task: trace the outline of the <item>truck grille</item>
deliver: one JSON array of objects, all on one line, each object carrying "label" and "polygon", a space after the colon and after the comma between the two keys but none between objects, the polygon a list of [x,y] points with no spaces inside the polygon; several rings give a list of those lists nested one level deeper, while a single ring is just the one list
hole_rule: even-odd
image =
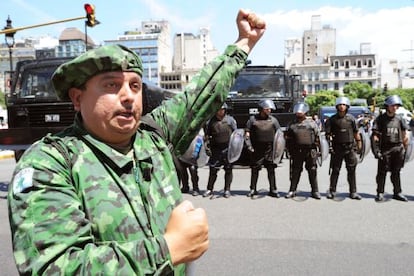
[{"label": "truck grille", "polygon": [[75,112],[71,103],[49,103],[45,104],[36,104],[22,105],[14,107],[8,107],[16,109],[11,113],[10,111],[9,114],[14,114],[14,118],[9,118],[9,127],[65,127],[70,125],[73,123]]}]

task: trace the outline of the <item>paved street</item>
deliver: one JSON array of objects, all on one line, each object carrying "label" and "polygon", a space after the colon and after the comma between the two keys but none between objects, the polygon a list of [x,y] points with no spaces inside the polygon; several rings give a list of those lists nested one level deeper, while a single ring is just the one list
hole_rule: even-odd
[{"label": "paved street", "polygon": [[[232,187],[233,195],[230,199],[223,198],[218,191],[223,189],[224,172],[220,171],[216,186],[216,195],[212,199],[185,195],[197,207],[204,207],[207,211],[210,227],[210,248],[204,256],[193,264],[194,275],[386,275],[412,275],[414,270],[414,184],[414,162],[408,163],[402,173],[403,192],[410,198],[408,203],[391,200],[392,186],[388,178],[386,185],[387,201],[378,204],[374,200],[376,187],[375,183],[376,161],[371,155],[357,168],[358,188],[363,200],[355,201],[348,198],[345,168],[343,168],[338,185],[339,199],[334,201],[323,198],[319,202],[309,197],[310,188],[305,171],[299,185],[299,197],[293,200],[283,198],[275,199],[267,196],[268,186],[265,170],[261,170],[258,187],[261,193],[255,201],[246,197],[250,179],[250,171],[246,169],[236,169]],[[1,244],[0,255],[1,275],[15,275],[15,270],[10,245],[6,205],[6,199],[0,198],[0,220],[3,226],[0,231]],[[276,171],[278,188],[283,195],[289,190],[288,161],[284,159],[282,164]],[[11,173],[3,168],[13,168],[15,162],[8,160],[0,160],[0,184],[3,190],[9,180]],[[324,196],[328,185],[328,162],[325,162],[318,173],[320,190]],[[200,178],[200,186],[204,191],[208,175],[208,168],[200,168],[199,172]],[[0,191],[0,196],[6,194]]]}]

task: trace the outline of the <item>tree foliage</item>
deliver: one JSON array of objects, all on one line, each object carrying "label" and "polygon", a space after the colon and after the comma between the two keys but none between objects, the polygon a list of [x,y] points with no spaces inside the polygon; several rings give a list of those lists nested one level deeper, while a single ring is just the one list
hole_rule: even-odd
[{"label": "tree foliage", "polygon": [[0,107],[3,107],[1,108],[6,109],[5,99],[5,95],[1,90],[0,92]]}]

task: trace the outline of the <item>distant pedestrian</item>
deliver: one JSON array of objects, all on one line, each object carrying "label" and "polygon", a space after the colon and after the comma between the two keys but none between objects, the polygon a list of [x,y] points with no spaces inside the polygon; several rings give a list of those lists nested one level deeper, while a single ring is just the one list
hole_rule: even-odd
[{"label": "distant pedestrian", "polygon": [[320,119],[317,114],[314,114],[312,117],[312,118],[316,124],[319,130],[320,132],[322,128],[322,123]]}]

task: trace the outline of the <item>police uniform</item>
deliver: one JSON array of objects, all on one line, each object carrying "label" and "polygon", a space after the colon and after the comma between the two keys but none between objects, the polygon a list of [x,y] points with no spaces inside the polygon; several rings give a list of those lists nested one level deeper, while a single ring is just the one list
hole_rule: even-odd
[{"label": "police uniform", "polygon": [[319,129],[316,123],[313,119],[307,118],[303,120],[296,119],[288,125],[288,128],[286,132],[286,142],[290,157],[291,162],[290,167],[290,178],[291,182],[289,192],[286,196],[287,199],[295,196],[297,187],[303,168],[303,163],[305,163],[305,167],[308,172],[308,176],[311,187],[311,193],[313,198],[317,199],[321,198],[318,190],[317,173],[317,149],[319,142]]},{"label": "police uniform", "polygon": [[225,173],[225,178],[224,197],[230,197],[230,188],[233,177],[232,166],[228,161],[227,154],[231,133],[237,128],[236,120],[231,116],[226,114],[221,120],[215,116],[208,121],[205,128],[205,132],[211,154],[210,158],[208,162],[209,168],[209,175],[207,189],[203,196],[210,196],[214,188],[214,184],[217,178],[217,173],[221,166],[223,166]]},{"label": "police uniform", "polygon": [[[184,275],[185,265],[173,266],[168,247],[163,235],[173,208],[183,200],[171,153],[166,141],[154,131],[139,129],[132,141],[132,149],[125,154],[119,152],[92,136],[83,127],[79,113],[73,125],[61,133],[44,138],[31,146],[22,157],[16,166],[11,183],[8,200],[14,255],[19,274],[46,274],[73,275],[77,274],[106,275],[128,275],[169,274]],[[203,124],[221,105],[221,100],[225,99],[237,73],[244,67],[247,54],[232,44],[226,51],[201,70],[184,92],[163,103],[151,112],[151,116],[162,128],[178,154],[183,154]],[[111,45],[92,50],[63,65],[56,71],[53,79],[56,91],[61,98],[66,98],[69,87],[81,87],[91,76],[104,71],[133,71],[141,75],[142,67],[139,57],[129,49],[118,45]]]},{"label": "police uniform", "polygon": [[338,112],[327,120],[325,129],[327,138],[331,145],[331,155],[330,168],[331,172],[330,179],[330,187],[327,196],[329,198],[333,198],[335,194],[339,175],[343,159],[345,161],[347,172],[347,177],[349,188],[350,198],[358,200],[362,198],[357,194],[356,179],[356,168],[358,161],[356,153],[354,149],[355,143],[355,135],[358,131],[355,118],[351,115],[347,113],[343,116],[340,116]]},{"label": "police uniform", "polygon": [[193,140],[190,146],[184,155],[179,157],[180,166],[179,164],[178,173],[179,179],[182,184],[181,191],[184,193],[188,193],[190,189],[189,184],[189,173],[193,188],[192,195],[195,196],[199,195],[200,191],[199,190],[198,162],[204,142],[203,141],[203,134],[198,134]]},{"label": "police uniform", "polygon": [[[377,196],[376,200],[382,201],[383,197],[387,172],[391,173],[390,177],[393,187],[394,198],[399,200],[406,201],[408,200],[400,193],[402,192],[400,176],[400,171],[404,164],[405,150],[403,143],[403,132],[407,130],[408,128],[406,121],[400,116],[396,115],[391,117],[385,112],[376,118],[374,122],[372,135],[376,135],[380,138],[378,148],[372,151],[378,160],[376,180],[377,186]],[[375,149],[375,142],[372,143]]]},{"label": "police uniform", "polygon": [[275,169],[278,165],[274,163],[273,156],[273,144],[276,131],[281,127],[278,121],[274,116],[270,115],[265,117],[260,116],[260,114],[256,114],[249,119],[246,124],[246,132],[250,133],[250,138],[251,144],[254,150],[251,154],[251,174],[250,191],[249,196],[257,195],[257,184],[259,173],[263,165],[267,170],[270,189],[268,194],[275,197],[278,197],[275,174]]}]

